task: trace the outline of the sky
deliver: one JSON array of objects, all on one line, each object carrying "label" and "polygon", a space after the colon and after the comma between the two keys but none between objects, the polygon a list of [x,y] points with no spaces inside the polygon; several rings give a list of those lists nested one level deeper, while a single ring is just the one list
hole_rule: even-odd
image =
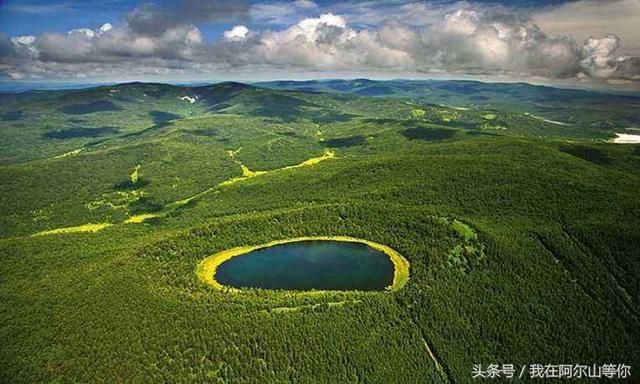
[{"label": "sky", "polygon": [[217,0],[63,0],[54,2],[41,0],[0,0],[0,79],[19,81],[61,81],[110,82],[140,80],[165,82],[331,78],[467,78],[587,86],[602,86],[640,89],[640,33],[637,28],[640,17],[640,0],[519,0],[513,1],[448,0],[414,1],[385,0],[331,1],[324,0],[270,1]]}]

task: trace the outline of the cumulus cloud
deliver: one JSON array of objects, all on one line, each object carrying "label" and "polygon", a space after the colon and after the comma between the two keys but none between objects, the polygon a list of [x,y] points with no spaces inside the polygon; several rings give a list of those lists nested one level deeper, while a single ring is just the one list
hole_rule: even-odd
[{"label": "cumulus cloud", "polygon": [[105,33],[113,29],[113,25],[110,23],[104,23],[99,29],[99,30],[101,33]]},{"label": "cumulus cloud", "polygon": [[622,56],[614,55],[620,46],[620,39],[614,35],[608,35],[602,38],[588,38],[582,48],[584,57],[580,64],[586,74],[596,78],[619,78],[632,80],[636,80],[640,79],[640,59],[636,57]]},{"label": "cumulus cloud", "polygon": [[110,62],[137,58],[152,57],[164,59],[180,59],[189,60],[193,55],[195,50],[202,42],[202,34],[196,26],[181,26],[170,29],[157,36],[138,35],[125,28],[115,29],[106,24],[96,30],[86,29],[73,29],[66,34],[46,33],[42,35],[30,45],[38,52],[38,58],[44,62],[78,63],[83,62]]},{"label": "cumulus cloud", "polygon": [[590,37],[597,36],[604,36],[608,34],[614,34],[619,37],[622,43],[619,48],[623,54],[640,56],[640,42],[638,30],[638,22],[640,18],[640,0],[577,0],[563,3],[557,6],[548,7],[532,12],[531,17],[533,22],[549,33],[561,35],[570,35],[579,41],[584,41]]},{"label": "cumulus cloud", "polygon": [[547,35],[536,25],[527,19],[509,14],[468,10],[459,10],[444,16],[443,20],[423,32],[420,40],[421,69],[427,71],[430,67],[441,68],[453,71],[463,71],[485,73],[493,71],[513,74],[552,77],[568,77],[576,75],[579,70],[580,51],[576,42],[568,38]]},{"label": "cumulus cloud", "polygon": [[0,70],[13,78],[72,77],[111,76],[121,74],[145,73],[156,74],[167,72],[177,73],[192,67],[191,63],[196,61],[203,44],[202,32],[193,23],[207,21],[223,20],[231,17],[235,18],[245,15],[248,9],[246,3],[239,1],[213,0],[186,0],[171,8],[161,8],[151,5],[145,5],[132,11],[125,16],[123,26],[115,27],[110,23],[105,23],[97,29],[81,28],[71,30],[66,33],[44,33],[39,36],[18,36],[10,39],[0,36]]},{"label": "cumulus cloud", "polygon": [[[202,45],[203,39],[201,32],[194,23],[235,18],[246,15],[248,7],[244,1],[212,0],[185,0],[170,8],[163,8],[148,4],[137,8],[125,15],[123,27],[116,28],[110,23],[106,23],[96,29],[83,28],[73,29],[66,33],[45,33],[36,38],[32,36],[20,36],[12,39],[13,46],[0,56],[0,62],[6,66],[15,65],[15,74],[26,68],[59,67],[51,63],[81,63],[130,62],[134,66],[136,59],[152,58],[162,60],[192,60],[197,54],[196,49]],[[23,63],[26,51],[31,53],[31,57],[37,59],[38,63]]]},{"label": "cumulus cloud", "polygon": [[17,45],[23,45],[28,46],[33,45],[33,44],[36,40],[36,36],[26,35],[22,35],[24,36],[18,36],[10,39],[12,40],[10,41]]},{"label": "cumulus cloud", "polygon": [[231,30],[223,32],[223,36],[224,38],[230,41],[241,41],[246,39],[249,33],[249,31],[247,27],[242,25],[237,25],[239,26],[234,26]]},{"label": "cumulus cloud", "polygon": [[617,68],[617,61],[622,58],[614,58],[613,53],[619,48],[619,38],[614,35],[608,35],[602,38],[588,38],[582,48],[584,58],[580,64],[587,74],[600,78],[607,78],[614,74]]},{"label": "cumulus cloud", "polygon": [[632,81],[640,80],[640,58],[619,53],[623,42],[617,35],[608,34],[579,41],[569,36],[547,33],[525,12],[518,12],[498,6],[480,7],[463,2],[438,8],[422,3],[396,4],[401,16],[413,9],[425,20],[387,15],[378,21],[373,19],[373,7],[369,9],[372,25],[365,25],[352,13],[344,15],[329,12],[302,19],[277,29],[257,29],[254,24],[239,24],[224,32],[218,41],[206,43],[196,23],[233,17],[241,22],[246,11],[255,16],[256,9],[264,10],[263,19],[284,14],[284,9],[316,13],[320,7],[312,1],[276,2],[255,5],[250,8],[235,2],[185,0],[180,6],[184,13],[178,16],[166,9],[149,6],[140,7],[126,15],[124,24],[116,27],[108,23],[96,29],[75,29],[65,34],[47,33],[41,35],[0,38],[0,70],[12,75],[47,76],[56,72],[60,75],[121,70],[128,73],[143,71],[151,73],[203,73],[214,70],[249,67],[328,71],[357,70],[367,73],[379,71],[403,73],[412,72],[511,76],[522,78],[534,76],[555,79],[625,80]]},{"label": "cumulus cloud", "polygon": [[348,27],[346,21],[340,16],[329,13],[315,18],[307,18],[282,31],[268,31],[257,34],[255,38],[247,42],[239,49],[242,53],[238,56],[243,64],[258,63],[283,66],[293,66],[316,69],[385,68],[405,69],[410,68],[413,63],[409,53],[392,47],[383,43],[376,31],[362,30],[358,31]]},{"label": "cumulus cloud", "polygon": [[[567,78],[581,76],[604,78],[622,75],[617,68],[627,60],[616,55],[618,44],[617,38],[609,36],[599,39],[589,39],[583,46],[570,38],[548,35],[528,19],[508,14],[465,9],[461,9],[442,16],[441,20],[422,28],[411,26],[397,19],[387,20],[375,29],[355,29],[349,26],[343,17],[329,13],[315,18],[307,18],[284,30],[253,33],[254,38],[236,49],[239,53],[235,58],[235,64],[261,63],[280,66],[284,65],[318,69],[391,69],[400,71],[413,70],[426,72],[443,71],[457,73],[488,74],[494,73],[555,78]],[[627,65],[627,72],[633,72],[633,65]],[[250,32],[243,30],[243,36]]]}]

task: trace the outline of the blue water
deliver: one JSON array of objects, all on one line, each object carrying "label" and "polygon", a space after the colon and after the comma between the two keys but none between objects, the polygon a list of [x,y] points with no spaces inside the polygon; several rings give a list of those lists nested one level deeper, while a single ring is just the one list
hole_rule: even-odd
[{"label": "blue water", "polygon": [[360,290],[364,291],[381,290],[392,284],[394,271],[393,264],[387,255],[364,244],[358,243],[334,241],[303,241],[283,244],[256,250],[233,258],[221,264],[217,269],[215,279],[223,285],[239,288],[250,287],[268,289],[307,290],[315,289],[322,290]]}]

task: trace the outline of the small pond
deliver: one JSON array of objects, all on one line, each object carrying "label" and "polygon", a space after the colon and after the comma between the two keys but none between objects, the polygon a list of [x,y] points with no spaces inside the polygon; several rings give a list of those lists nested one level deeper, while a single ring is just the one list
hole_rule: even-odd
[{"label": "small pond", "polygon": [[382,290],[392,285],[394,278],[394,265],[388,255],[363,243],[325,240],[309,240],[279,244],[263,248],[259,248],[229,259],[218,266],[215,272],[214,280],[223,285],[238,288],[250,287],[268,289],[309,290],[356,290],[365,291]]}]

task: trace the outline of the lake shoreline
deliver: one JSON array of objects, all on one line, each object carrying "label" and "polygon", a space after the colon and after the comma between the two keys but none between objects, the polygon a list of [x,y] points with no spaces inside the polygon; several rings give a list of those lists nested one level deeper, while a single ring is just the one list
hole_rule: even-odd
[{"label": "lake shoreline", "polygon": [[[309,241],[326,241],[347,242],[364,244],[387,255],[392,263],[394,268],[393,279],[392,284],[385,288],[387,291],[396,292],[406,285],[409,279],[409,270],[410,264],[401,254],[389,246],[364,239],[346,236],[309,236],[278,240],[254,246],[244,246],[227,249],[210,256],[199,262],[196,270],[196,274],[199,280],[212,287],[218,290],[229,292],[241,292],[240,289],[224,285],[217,281],[215,277],[217,269],[223,263],[235,257],[243,255],[256,250],[291,243]],[[300,291],[300,293],[310,292],[312,291]]]}]

